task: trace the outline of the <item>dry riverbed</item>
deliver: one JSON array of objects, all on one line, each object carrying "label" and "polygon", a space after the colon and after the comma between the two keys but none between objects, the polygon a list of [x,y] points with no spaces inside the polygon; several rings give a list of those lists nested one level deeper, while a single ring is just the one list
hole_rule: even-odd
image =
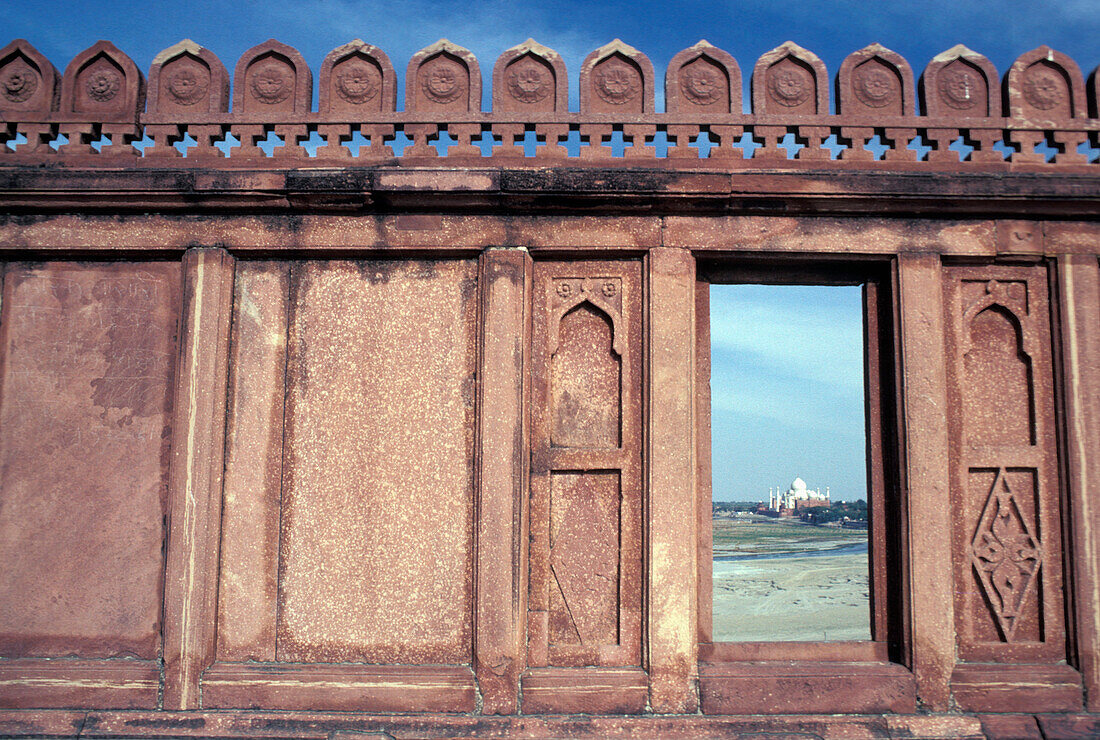
[{"label": "dry riverbed", "polygon": [[749,520],[714,518],[713,623],[715,641],[746,641],[865,640],[871,638],[868,581],[867,531],[812,526],[753,517]]}]

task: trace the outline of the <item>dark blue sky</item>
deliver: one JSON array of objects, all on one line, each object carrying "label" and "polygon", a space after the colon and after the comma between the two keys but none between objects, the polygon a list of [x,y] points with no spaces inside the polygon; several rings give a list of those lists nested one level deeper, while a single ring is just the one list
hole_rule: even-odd
[{"label": "dark blue sky", "polygon": [[326,52],[356,37],[385,49],[401,78],[411,54],[443,37],[472,50],[481,62],[487,103],[492,64],[502,51],[531,37],[561,53],[570,72],[571,99],[576,107],[576,75],[585,54],[617,36],[650,56],[661,82],[666,64],[675,53],[703,38],[731,53],[741,65],[746,86],[755,59],[789,38],[818,54],[834,74],[846,54],[876,41],[905,56],[917,76],[934,55],[960,42],[988,56],[1002,75],[1018,55],[1045,43],[1073,57],[1086,75],[1100,62],[1100,0],[976,2],[870,2],[854,0],[707,2],[539,2],[499,0],[368,2],[350,0],[157,2],[126,0],[107,2],[6,2],[4,35],[29,39],[61,71],[73,56],[100,38],[111,40],[146,71],[156,53],[186,37],[213,50],[231,72],[242,51],[272,36],[299,49],[316,72]]}]

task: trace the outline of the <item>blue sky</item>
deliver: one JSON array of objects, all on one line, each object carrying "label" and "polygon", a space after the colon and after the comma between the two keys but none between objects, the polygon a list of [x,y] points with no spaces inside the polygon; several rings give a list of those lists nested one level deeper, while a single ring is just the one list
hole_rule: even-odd
[{"label": "blue sky", "polygon": [[830,286],[711,285],[711,319],[712,487],[714,500],[767,500],[769,486],[787,487],[799,475],[812,488],[830,488],[835,499],[866,499],[864,414],[863,333],[860,287]]},{"label": "blue sky", "polygon": [[353,0],[150,2],[127,0],[96,2],[9,0],[0,4],[7,39],[25,37],[62,71],[71,58],[100,38],[111,40],[146,71],[156,53],[186,37],[213,50],[231,71],[245,49],[272,37],[299,49],[316,73],[326,52],[357,37],[385,49],[401,78],[411,54],[443,37],[472,50],[482,65],[486,106],[492,65],[502,51],[531,37],[561,53],[569,70],[572,107],[576,107],[576,76],[584,56],[616,36],[649,55],[655,66],[661,89],[666,64],[675,53],[703,38],[731,53],[741,65],[745,86],[757,57],[789,39],[817,53],[833,74],[847,54],[876,40],[906,57],[917,75],[934,55],[960,42],[988,56],[1002,75],[1018,55],[1045,43],[1073,57],[1086,75],[1100,62],[1100,0],[973,2],[946,1],[869,3],[857,0],[702,2],[649,2],[645,0],[597,2],[476,0],[362,2]]},{"label": "blue sky", "polygon": [[[703,38],[734,55],[742,69],[746,101],[751,68],[760,55],[789,39],[817,53],[834,75],[846,54],[877,41],[906,57],[917,76],[932,57],[960,42],[989,57],[1002,76],[1017,56],[1045,43],[1075,59],[1085,76],[1100,63],[1100,0],[1009,0],[1002,2],[940,0],[869,3],[863,0],[700,2],[607,1],[598,3],[515,0],[365,2],[352,0],[145,2],[8,1],[1,6],[6,40],[25,37],[62,71],[71,58],[100,38],[111,40],[146,71],[156,53],[187,37],[213,50],[231,72],[240,54],[271,36],[300,50],[316,74],[327,52],[357,37],[384,49],[398,72],[398,106],[402,106],[404,70],[411,54],[443,37],[472,50],[482,64],[484,107],[489,107],[491,67],[500,52],[531,37],[562,54],[570,74],[571,109],[577,109],[577,76],[582,60],[592,50],[617,37],[649,55],[659,80],[657,110],[662,110],[663,71],[674,54]],[[717,498],[764,498],[770,485],[786,485],[799,474],[813,487],[829,485],[840,499],[863,489],[861,337],[857,290],[799,288],[783,289],[743,289],[727,306],[715,300],[715,435],[719,445],[713,466]],[[800,307],[788,329],[776,330],[775,313]]]}]

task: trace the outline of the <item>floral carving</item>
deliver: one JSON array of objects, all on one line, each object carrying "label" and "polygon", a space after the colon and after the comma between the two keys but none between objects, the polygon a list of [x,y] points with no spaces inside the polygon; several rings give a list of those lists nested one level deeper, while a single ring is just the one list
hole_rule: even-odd
[{"label": "floral carving", "polygon": [[615,296],[618,290],[618,287],[614,281],[608,281],[603,284],[601,289],[604,296],[610,298]]},{"label": "floral carving", "polygon": [[1042,560],[1042,552],[1039,540],[1033,535],[1008,486],[1003,471],[999,471],[983,511],[971,547],[971,561],[1000,628],[1004,642],[1012,641],[1017,623],[1029,594],[1033,590]]},{"label": "floral carving", "polygon": [[976,73],[969,69],[943,69],[938,76],[937,86],[943,103],[956,110],[969,110],[978,104],[983,87]]},{"label": "floral carving", "polygon": [[1039,110],[1049,110],[1058,105],[1064,98],[1064,84],[1058,73],[1053,70],[1039,65],[1034,65],[1024,73],[1023,88],[1024,96],[1028,103]]},{"label": "floral carving", "polygon": [[573,287],[570,283],[562,281],[557,284],[556,289],[557,294],[562,298],[567,298],[571,296],[573,292]]},{"label": "floral carving", "polygon": [[422,74],[422,88],[426,96],[435,103],[444,104],[453,102],[461,97],[465,90],[464,79],[464,71],[458,64],[445,60],[438,60]]},{"label": "floral carving", "polygon": [[525,103],[533,103],[543,100],[550,94],[552,87],[550,75],[544,67],[530,58],[526,58],[516,62],[508,67],[507,88],[512,98]]},{"label": "floral carving", "polygon": [[793,63],[775,64],[767,72],[767,88],[773,100],[781,106],[795,108],[807,101],[814,92],[813,80],[809,72]]},{"label": "floral carving", "polygon": [[287,99],[292,91],[292,83],[284,65],[276,62],[270,62],[259,65],[251,77],[250,88],[255,98],[260,102],[271,105],[279,103]]},{"label": "floral carving", "polygon": [[697,63],[681,69],[679,82],[681,90],[685,98],[696,105],[709,105],[720,99],[722,86],[721,76],[712,68],[708,65]]},{"label": "floral carving", "polygon": [[626,63],[618,59],[612,59],[600,64],[594,77],[595,82],[594,87],[598,96],[607,103],[614,105],[622,105],[630,101],[640,93],[640,86],[637,72]]},{"label": "floral carving", "polygon": [[85,86],[86,92],[91,99],[98,102],[106,102],[112,100],[117,94],[121,86],[121,77],[116,71],[109,69],[98,69],[92,71],[88,76]]},{"label": "floral carving", "polygon": [[206,98],[209,87],[209,82],[206,75],[203,75],[200,71],[190,67],[185,67],[169,76],[166,88],[173,100],[177,103],[184,106],[191,106]]},{"label": "floral carving", "polygon": [[370,100],[378,93],[379,87],[376,73],[365,63],[357,61],[340,64],[340,72],[336,75],[335,90],[338,96],[345,101],[354,104],[361,104]]},{"label": "floral carving", "polygon": [[5,72],[3,83],[4,96],[11,102],[23,102],[30,98],[36,90],[38,85],[38,77],[32,68],[20,59],[10,66]]},{"label": "floral carving", "polygon": [[867,106],[873,108],[880,108],[889,104],[894,100],[897,81],[891,73],[879,66],[869,67],[865,65],[854,72],[852,83],[853,91],[857,99]]}]

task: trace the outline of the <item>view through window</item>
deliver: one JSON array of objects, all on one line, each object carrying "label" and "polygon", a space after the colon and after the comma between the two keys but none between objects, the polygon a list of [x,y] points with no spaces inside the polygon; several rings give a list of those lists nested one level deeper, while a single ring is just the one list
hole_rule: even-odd
[{"label": "view through window", "polygon": [[867,450],[865,412],[863,304],[860,286],[710,285],[713,572],[713,641],[718,642],[870,640],[871,634],[868,540]]}]

